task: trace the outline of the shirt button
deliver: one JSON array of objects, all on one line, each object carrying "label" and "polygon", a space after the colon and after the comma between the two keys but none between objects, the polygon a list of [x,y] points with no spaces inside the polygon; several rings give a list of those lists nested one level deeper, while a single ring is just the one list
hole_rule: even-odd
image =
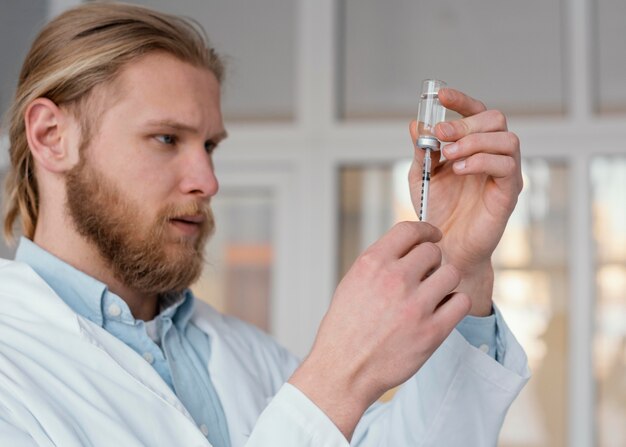
[{"label": "shirt button", "polygon": [[480,344],[479,350],[486,354],[487,353],[489,352],[489,346],[486,344],[482,344],[481,346]]},{"label": "shirt button", "polygon": [[207,425],[203,424],[201,424],[199,428],[205,437],[208,436],[209,432]]},{"label": "shirt button", "polygon": [[146,352],[143,354],[143,358],[150,364],[153,364],[154,362],[154,357],[150,352]]},{"label": "shirt button", "polygon": [[120,307],[116,304],[114,303],[110,305],[107,310],[108,315],[112,317],[117,317],[121,315],[122,311]]}]

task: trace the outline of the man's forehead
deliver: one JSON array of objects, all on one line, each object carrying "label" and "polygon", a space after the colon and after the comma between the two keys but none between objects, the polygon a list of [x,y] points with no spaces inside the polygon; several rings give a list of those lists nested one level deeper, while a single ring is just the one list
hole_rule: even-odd
[{"label": "man's forehead", "polygon": [[219,83],[215,75],[210,69],[187,62],[169,53],[162,51],[154,51],[137,58],[127,63],[122,67],[118,76],[128,82],[135,82],[139,85],[145,85],[147,81],[157,84],[167,82],[174,79],[185,79],[187,80],[201,78],[204,83],[209,79],[215,82],[211,82],[219,91]]},{"label": "man's forehead", "polygon": [[100,93],[109,99],[158,99],[170,94],[174,100],[186,93],[190,98],[197,98],[203,96],[220,99],[220,85],[215,76],[208,68],[200,67],[193,65],[165,52],[155,51],[124,64],[112,79],[96,86],[93,90],[96,94]]},{"label": "man's forehead", "polygon": [[122,108],[136,121],[141,121],[146,123],[169,122],[192,127],[201,127],[202,122],[218,120],[221,128],[220,93],[220,86],[216,78],[210,70],[192,65],[167,54],[161,53],[154,53],[127,64],[121,71],[113,82],[104,86],[100,91],[107,99],[107,103],[119,112]]}]

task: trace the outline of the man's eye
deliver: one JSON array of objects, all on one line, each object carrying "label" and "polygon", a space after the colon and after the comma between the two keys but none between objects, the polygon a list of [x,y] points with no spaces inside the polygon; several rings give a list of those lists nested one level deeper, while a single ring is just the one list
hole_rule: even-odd
[{"label": "man's eye", "polygon": [[163,134],[165,135],[160,135],[156,136],[156,139],[162,143],[168,145],[172,145],[176,144],[177,140],[176,136],[168,134]]}]

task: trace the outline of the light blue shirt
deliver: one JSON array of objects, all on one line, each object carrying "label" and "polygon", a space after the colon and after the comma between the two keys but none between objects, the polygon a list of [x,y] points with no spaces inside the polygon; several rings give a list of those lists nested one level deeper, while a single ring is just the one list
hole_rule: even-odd
[{"label": "light blue shirt", "polygon": [[498,337],[497,320],[495,313],[493,313],[486,317],[481,317],[467,316],[457,325],[457,329],[469,343],[487,354],[498,361],[501,362],[501,354],[506,350],[502,338]]},{"label": "light blue shirt", "polygon": [[194,295],[188,290],[177,296],[167,296],[163,301],[168,304],[151,323],[134,319],[129,308],[123,299],[109,291],[105,284],[76,269],[25,238],[21,238],[16,255],[16,260],[28,264],[55,292],[64,302],[78,314],[98,325],[125,343],[152,365],[162,378],[176,394],[203,433],[214,447],[230,447],[230,440],[227,424],[222,406],[212,383],[207,366],[212,352],[209,337],[190,321],[194,304]]}]

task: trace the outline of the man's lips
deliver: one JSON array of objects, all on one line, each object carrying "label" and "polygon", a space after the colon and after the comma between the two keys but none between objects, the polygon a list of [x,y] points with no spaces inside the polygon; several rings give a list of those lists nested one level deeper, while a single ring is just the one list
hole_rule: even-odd
[{"label": "man's lips", "polygon": [[198,215],[192,215],[180,216],[172,218],[169,220],[176,221],[180,221],[186,223],[199,224],[203,223],[206,219],[205,215],[200,214]]},{"label": "man's lips", "polygon": [[174,218],[170,218],[170,222],[179,230],[188,235],[194,235],[198,233],[202,224],[205,222],[206,218],[204,215],[189,215],[187,216],[179,216]]}]

